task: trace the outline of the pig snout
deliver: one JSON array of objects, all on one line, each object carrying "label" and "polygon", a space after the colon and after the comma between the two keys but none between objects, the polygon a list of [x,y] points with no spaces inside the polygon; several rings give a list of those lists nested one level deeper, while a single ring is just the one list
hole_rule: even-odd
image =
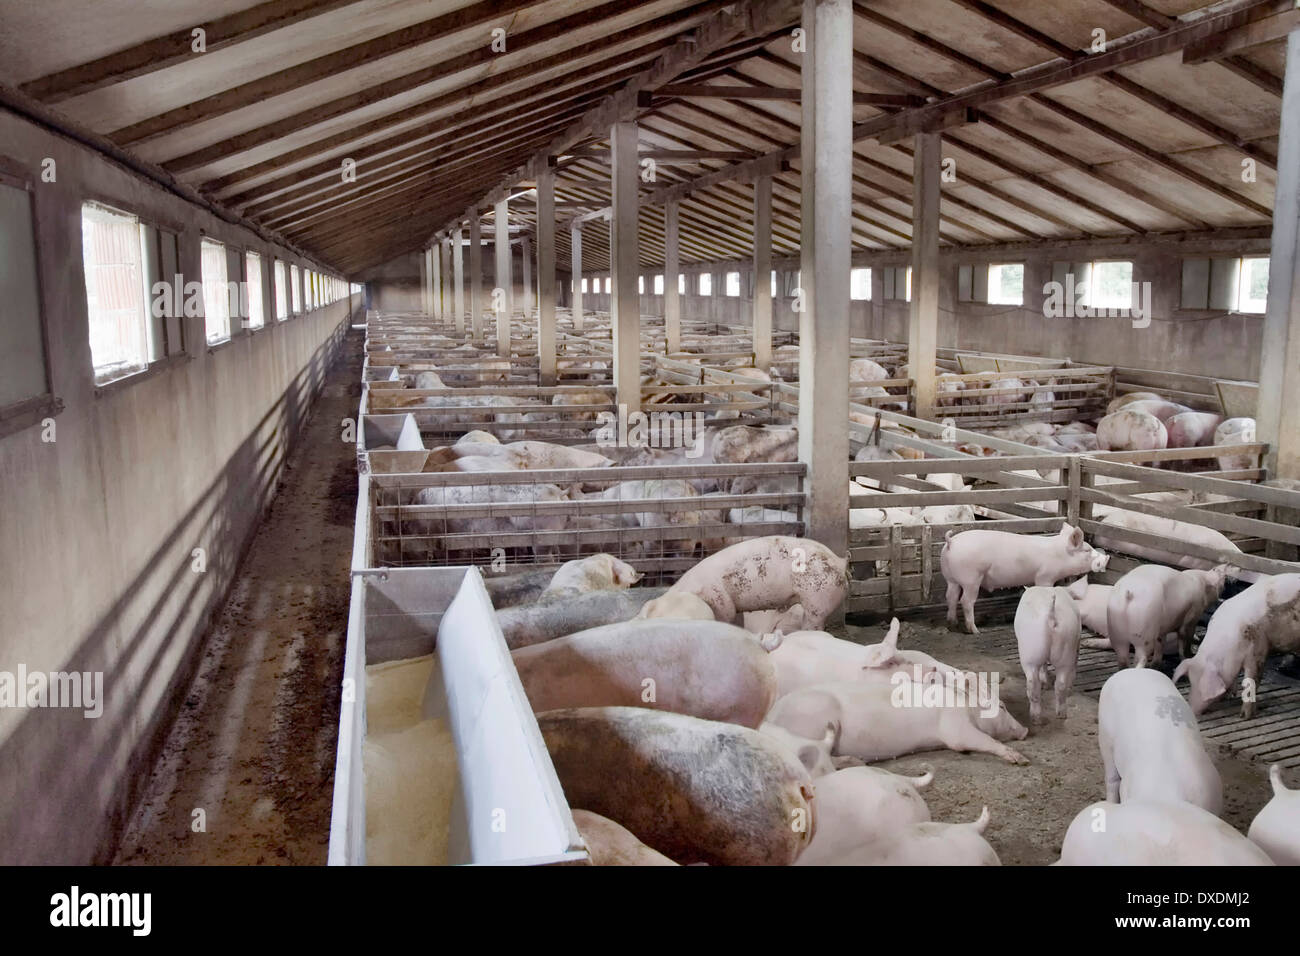
[{"label": "pig snout", "polygon": [[1097,573],[1104,572],[1108,566],[1109,558],[1109,554],[1101,550],[1093,549],[1091,555],[1090,569],[1092,573]]}]

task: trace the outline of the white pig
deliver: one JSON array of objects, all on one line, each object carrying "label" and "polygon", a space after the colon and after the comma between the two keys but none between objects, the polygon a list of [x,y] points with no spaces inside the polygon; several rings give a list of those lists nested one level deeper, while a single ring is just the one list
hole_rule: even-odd
[{"label": "white pig", "polygon": [[709,606],[695,594],[684,593],[667,594],[646,602],[636,616],[637,619],[660,618],[706,620],[714,620],[713,613]]},{"label": "white pig", "polygon": [[1021,535],[1008,532],[976,529],[947,533],[940,558],[941,570],[947,582],[948,624],[956,626],[956,606],[960,595],[967,628],[971,633],[978,633],[974,617],[974,605],[981,587],[986,590],[1033,585],[1046,587],[1065,577],[1104,571],[1109,560],[1106,554],[1093,548],[1086,543],[1081,529],[1065,524],[1058,535]]},{"label": "white pig", "polygon": [[[1256,816],[1252,822],[1248,832],[1249,839],[1265,851],[1276,865],[1300,866],[1300,789],[1288,789],[1282,780],[1280,764],[1272,764],[1268,770],[1274,796]],[[817,798],[820,803],[821,791],[819,786]]]},{"label": "white pig", "polygon": [[1176,632],[1184,656],[1190,656],[1190,645],[1197,623],[1207,607],[1220,596],[1226,578],[1227,568],[1221,565],[1209,571],[1194,569],[1179,571],[1160,565],[1141,565],[1122,576],[1113,587],[1107,606],[1107,622],[1109,637],[1121,667],[1127,667],[1131,650],[1136,650],[1136,667],[1158,664],[1163,654],[1164,637]]},{"label": "white pig", "polygon": [[1056,717],[1066,717],[1067,700],[1076,670],[1080,636],[1080,620],[1068,590],[1060,587],[1030,587],[1024,591],[1018,605],[1014,623],[1020,662],[1026,678],[1031,723],[1041,719],[1041,691],[1046,682],[1049,663],[1055,670],[1055,705]]},{"label": "white pig", "polygon": [[1162,449],[1168,445],[1168,432],[1163,422],[1153,414],[1133,408],[1126,407],[1101,419],[1096,431],[1098,447],[1103,450],[1139,450]]},{"label": "white pig", "polygon": [[1246,681],[1243,685],[1242,716],[1252,718],[1256,710],[1255,689],[1268,650],[1293,651],[1300,649],[1300,574],[1289,573],[1267,577],[1221,604],[1212,617],[1195,657],[1184,659],[1173,673],[1174,683],[1188,675],[1190,683],[1189,701],[1194,712],[1199,714],[1225,693],[1244,669]]},{"label": "white pig", "polygon": [[942,694],[938,706],[917,701],[912,680],[886,682],[866,681],[828,683],[804,688],[779,698],[767,714],[767,720],[803,737],[815,738],[831,723],[837,730],[834,754],[871,761],[891,758],[918,751],[945,748],[959,751],[991,753],[1010,763],[1028,763],[1027,759],[1000,740],[1024,738],[1028,733],[999,702],[994,710],[989,700],[963,706],[975,693],[946,706],[942,699],[943,686],[934,687]]},{"label": "white pig", "polygon": [[1101,647],[1110,648],[1107,625],[1107,606],[1113,585],[1102,585],[1090,584],[1085,575],[1066,588],[1074,602],[1083,626],[1105,640],[1091,642],[1086,639],[1080,642],[1082,647]]},{"label": "white pig", "polygon": [[902,826],[931,821],[929,809],[918,791],[927,787],[934,778],[931,772],[915,778],[900,775],[876,768],[863,766],[846,768],[817,778],[814,811],[817,821],[813,838],[796,861],[796,865],[836,865],[838,857],[857,846],[891,836]]},{"label": "white pig", "polygon": [[1197,806],[1181,802],[1163,803],[1134,801],[1129,803],[1098,802],[1082,809],[1070,825],[1063,842],[1059,864],[1090,866],[1208,866],[1272,865],[1267,855],[1228,824]]},{"label": "white pig", "polygon": [[854,866],[1001,866],[1000,859],[982,835],[991,817],[986,805],[976,821],[958,824],[929,822],[904,825],[877,840],[856,847],[836,856],[832,861],[835,865]]},{"label": "white pig", "polygon": [[837,556],[823,545],[810,539],[782,536],[765,536],[736,543],[703,559],[683,574],[669,591],[694,593],[710,605],[717,620],[737,624],[742,612],[771,609],[787,609],[796,603],[803,605],[805,627],[820,630],[827,619],[842,603],[847,592],[847,559]]},{"label": "white pig", "polygon": [[643,577],[631,565],[609,554],[602,553],[567,562],[558,569],[539,600],[544,601],[567,595],[575,595],[597,590],[630,587]]},{"label": "white pig", "polygon": [[830,754],[834,745],[835,729],[829,725],[822,738],[815,740],[794,734],[779,725],[763,722],[758,727],[759,732],[779,742],[791,750],[813,778],[819,778],[837,772]]},{"label": "white pig", "polygon": [[1105,775],[1106,799],[1117,804],[1141,801],[1190,803],[1216,815],[1222,810],[1222,781],[1206,750],[1194,715],[1169,678],[1159,671],[1149,669],[1122,669],[1107,680],[1101,691],[1098,714],[1098,738]]}]

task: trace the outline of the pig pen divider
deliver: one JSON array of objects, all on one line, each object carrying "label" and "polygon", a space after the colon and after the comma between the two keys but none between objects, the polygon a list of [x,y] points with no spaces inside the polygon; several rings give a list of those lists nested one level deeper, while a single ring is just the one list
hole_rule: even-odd
[{"label": "pig pen divider", "polygon": [[665,583],[706,555],[744,538],[774,534],[801,535],[804,529],[804,464],[780,463],[628,466],[469,473],[370,474],[373,489],[368,516],[369,564],[378,567],[475,564],[488,575],[530,567],[558,565],[575,558],[601,552],[614,554],[648,576],[645,584]]}]

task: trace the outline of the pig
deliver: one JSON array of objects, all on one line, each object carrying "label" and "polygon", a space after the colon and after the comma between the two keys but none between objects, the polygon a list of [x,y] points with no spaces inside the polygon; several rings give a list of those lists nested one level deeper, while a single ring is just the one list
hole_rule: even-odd
[{"label": "pig", "polygon": [[551,484],[533,484],[453,485],[422,488],[414,495],[414,504],[439,506],[452,505],[514,504],[522,506],[520,514],[511,515],[471,517],[419,518],[408,520],[403,530],[408,534],[421,534],[507,533],[525,531],[555,531],[565,528],[565,517],[560,514],[534,515],[526,513],[529,504],[567,500],[569,492]]},{"label": "pig", "polygon": [[1296,652],[1300,647],[1300,574],[1288,573],[1267,577],[1222,603],[1214,613],[1195,656],[1181,661],[1172,676],[1175,684],[1185,675],[1190,681],[1189,701],[1194,713],[1201,714],[1212,702],[1225,694],[1241,672],[1245,670],[1242,698],[1242,717],[1252,718],[1256,710],[1255,691],[1262,666],[1270,650]]},{"label": "pig", "polygon": [[519,678],[535,712],[581,707],[641,706],[757,728],[777,696],[776,669],[761,643],[741,628],[715,621],[633,620],[598,627],[511,651]]},{"label": "pig", "polygon": [[831,756],[836,731],[833,726],[828,726],[822,738],[817,740],[796,735],[777,725],[765,721],[758,726],[759,732],[780,743],[792,751],[814,779],[836,772]]},{"label": "pig", "polygon": [[[804,630],[783,635],[780,644],[772,652],[771,656],[777,672],[778,694],[782,696],[802,688],[830,682],[855,680],[867,666],[868,648],[848,640],[840,639],[821,631]],[[883,668],[891,664],[903,665],[891,655],[877,667]],[[896,640],[899,622],[894,618],[890,632]]]},{"label": "pig", "polygon": [[455,443],[456,445],[469,444],[478,444],[482,443],[491,444],[500,444],[499,439],[494,435],[488,432],[480,430],[471,430],[460,437]]},{"label": "pig", "polygon": [[760,427],[737,425],[718,430],[711,438],[711,461],[715,463],[790,462],[797,460],[797,429],[790,427]]},{"label": "pig", "polygon": [[495,609],[499,610],[537,601],[552,579],[555,572],[548,567],[534,570],[505,575],[483,575],[484,583]]},{"label": "pig", "polygon": [[[1256,419],[1247,417],[1237,417],[1224,420],[1215,430],[1213,438],[1213,445],[1252,444],[1256,441]],[[1229,471],[1253,469],[1257,464],[1257,455],[1233,454],[1217,457],[1217,463],[1220,470]]]},{"label": "pig", "polygon": [[950,706],[917,706],[912,681],[905,679],[886,682],[864,681],[827,683],[804,688],[780,697],[767,715],[767,720],[803,737],[814,737],[830,723],[837,729],[834,754],[870,761],[887,759],[918,751],[945,748],[959,751],[991,753],[1010,763],[1027,764],[1027,759],[1000,741],[1008,739],[1024,739],[1028,731],[1014,719],[1000,702],[990,716],[986,700],[968,706],[959,701]]},{"label": "pig", "polygon": [[[1256,816],[1252,822],[1248,832],[1248,838],[1265,852],[1276,865],[1300,866],[1300,789],[1288,789],[1282,780],[1280,763],[1269,766],[1269,774],[1274,796]],[[821,786],[818,787],[818,814],[820,810]]]},{"label": "pig", "polygon": [[1110,401],[1107,407],[1107,414],[1111,414],[1134,402],[1148,400],[1162,401],[1162,397],[1156,393],[1145,391],[1138,391],[1125,394]]},{"label": "pig", "polygon": [[707,603],[694,594],[686,593],[668,594],[646,602],[637,614],[635,619],[678,619],[714,621],[713,612]]},{"label": "pig", "polygon": [[[1239,548],[1222,533],[1212,528],[1167,518],[1127,511],[1115,511],[1102,516],[1101,523],[1106,527],[1096,533],[1095,540],[1099,547],[1183,568],[1210,569],[1222,562],[1141,543],[1132,543],[1107,531],[1111,528],[1163,536],[1203,547],[1220,551],[1225,558],[1241,553]],[[1254,582],[1261,578],[1256,572],[1239,570],[1234,568],[1231,577]]]},{"label": "pig", "polygon": [[752,633],[759,634],[768,634],[776,632],[787,634],[805,630],[804,625],[804,614],[802,605],[796,603],[784,611],[774,610],[747,611],[742,614],[743,627]]},{"label": "pig", "polygon": [[1106,416],[1098,424],[1096,433],[1098,448],[1102,450],[1149,450],[1166,448],[1168,444],[1168,432],[1164,423],[1157,417],[1134,407],[1125,407]]},{"label": "pig", "polygon": [[1104,571],[1109,560],[1106,554],[1089,546],[1084,539],[1082,530],[1065,523],[1057,535],[1021,535],[1008,532],[977,529],[946,533],[940,558],[941,570],[947,582],[947,619],[950,626],[956,626],[956,607],[960,596],[967,628],[971,634],[979,633],[974,617],[974,607],[979,591],[1031,585],[1050,587],[1063,577]]},{"label": "pig", "polygon": [[682,864],[702,862],[712,865],[791,865],[812,838],[816,822],[812,806],[815,789],[812,777],[787,747],[757,731],[727,723],[635,707],[605,707],[553,711],[538,715],[538,726],[569,804],[591,810],[627,828],[649,847]]},{"label": "pig", "polygon": [[446,387],[438,374],[432,371],[423,371],[416,374],[414,381],[414,387],[417,389],[429,389],[442,388]]},{"label": "pig", "polygon": [[605,552],[564,563],[554,574],[550,583],[538,600],[547,601],[563,596],[573,596],[599,590],[631,587],[641,579],[642,575],[631,565]]},{"label": "pig", "polygon": [[1168,448],[1185,448],[1203,446],[1211,444],[1217,427],[1224,421],[1223,417],[1213,413],[1189,411],[1175,415],[1167,420],[1166,425],[1168,436]]},{"label": "pig", "polygon": [[1090,584],[1085,576],[1070,584],[1067,590],[1076,607],[1082,626],[1100,636],[1103,640],[1093,643],[1082,641],[1081,646],[1111,648],[1108,636],[1107,611],[1109,598],[1113,585],[1104,585]]},{"label": "pig", "polygon": [[1160,565],[1141,565],[1122,576],[1114,585],[1107,604],[1107,621],[1108,635],[1121,667],[1127,667],[1131,649],[1136,651],[1136,666],[1140,668],[1160,663],[1165,635],[1177,632],[1182,656],[1189,657],[1196,626],[1205,609],[1220,596],[1228,568],[1221,565],[1210,571],[1195,569],[1179,571]]},{"label": "pig", "polygon": [[1014,624],[1020,662],[1026,678],[1031,723],[1041,720],[1041,690],[1046,681],[1049,664],[1055,669],[1054,691],[1056,717],[1066,717],[1067,701],[1076,670],[1080,636],[1080,620],[1069,591],[1061,587],[1035,587],[1025,589],[1018,604]]},{"label": "pig", "polygon": [[986,805],[979,818],[973,822],[956,824],[928,822],[908,824],[874,841],[860,845],[834,857],[833,865],[854,866],[1001,866],[1000,859],[982,835],[991,818]]},{"label": "pig", "polygon": [[888,380],[892,377],[886,368],[870,359],[860,358],[851,360],[849,364],[849,382],[872,382]]},{"label": "pig", "polygon": [[[863,669],[902,669],[910,673],[920,673],[924,679],[934,672],[946,678],[956,678],[961,672],[921,651],[906,649],[900,650],[897,646],[900,627],[898,618],[892,618],[886,634],[879,643],[863,646],[860,662]],[[919,672],[913,669],[919,667]]]},{"label": "pig", "polygon": [[936,377],[937,405],[947,407],[955,406],[960,404],[960,394],[965,386],[963,380],[956,373],[945,373]]},{"label": "pig", "polygon": [[572,813],[574,822],[587,847],[592,865],[601,866],[678,866],[672,860],[642,843],[629,831],[612,820],[586,810],[574,809]]},{"label": "pig", "polygon": [[987,402],[993,405],[1023,403],[1026,397],[1024,392],[1019,390],[1025,388],[1025,384],[1021,379],[1010,377],[1005,377],[994,380],[990,388],[997,393],[988,396]]},{"label": "pig", "polygon": [[1102,688],[1098,712],[1098,738],[1105,775],[1106,799],[1112,803],[1147,802],[1175,802],[1192,804],[1218,816],[1222,808],[1222,783],[1215,765],[1207,753],[1193,712],[1167,676],[1153,669],[1127,669],[1113,674]]},{"label": "pig", "polygon": [[524,647],[613,622],[624,621],[635,616],[644,604],[665,594],[668,588],[634,588],[602,590],[548,601],[505,608],[497,611],[497,621],[510,649]]},{"label": "pig", "polygon": [[1146,399],[1132,402],[1125,406],[1124,410],[1134,411],[1152,415],[1158,419],[1168,427],[1169,421],[1177,415],[1195,411],[1188,406],[1162,399]]},{"label": "pig", "polygon": [[1067,866],[1208,866],[1273,865],[1267,855],[1232,827],[1204,809],[1187,803],[1170,802],[1133,801],[1124,803],[1098,802],[1085,807],[1072,821],[1064,838],[1059,864]]},{"label": "pig", "polygon": [[477,443],[451,446],[455,454],[460,458],[472,456],[493,458],[502,460],[506,468],[513,470],[533,470],[606,467],[613,464],[612,460],[602,455],[559,444],[532,440],[524,440],[505,444]]},{"label": "pig", "polygon": [[917,823],[928,823],[931,818],[928,807],[918,791],[925,788],[934,778],[930,771],[920,777],[907,777],[876,768],[863,766],[847,768],[816,778],[815,812],[817,816],[817,833],[796,861],[796,865],[835,865],[845,852],[863,844],[889,837],[902,827]]},{"label": "pig", "polygon": [[711,606],[716,620],[737,623],[742,612],[772,609],[787,609],[797,602],[803,606],[805,626],[818,631],[842,603],[847,591],[847,559],[837,556],[822,544],[809,539],[781,536],[769,536],[749,539],[727,547],[705,558],[686,571],[670,589],[671,593],[694,593]]}]

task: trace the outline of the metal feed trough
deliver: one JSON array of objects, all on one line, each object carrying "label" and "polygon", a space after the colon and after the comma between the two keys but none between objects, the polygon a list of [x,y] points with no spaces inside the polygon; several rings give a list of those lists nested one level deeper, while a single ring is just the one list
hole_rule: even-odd
[{"label": "metal feed trough", "polygon": [[[363,865],[367,858],[366,769],[367,705],[367,665],[436,655],[436,664],[426,693],[423,716],[443,718],[450,729],[457,779],[446,812],[449,822],[446,845],[447,864],[549,864],[590,862],[501,632],[484,582],[475,568],[376,569],[367,566],[369,479],[361,476],[352,567],[353,582],[344,666],[345,688],[340,713],[328,858],[329,865]],[[400,799],[427,799],[418,782],[398,768],[402,786],[411,787]],[[386,820],[370,821],[381,839]],[[502,829],[494,825],[503,811],[510,825]]]}]

